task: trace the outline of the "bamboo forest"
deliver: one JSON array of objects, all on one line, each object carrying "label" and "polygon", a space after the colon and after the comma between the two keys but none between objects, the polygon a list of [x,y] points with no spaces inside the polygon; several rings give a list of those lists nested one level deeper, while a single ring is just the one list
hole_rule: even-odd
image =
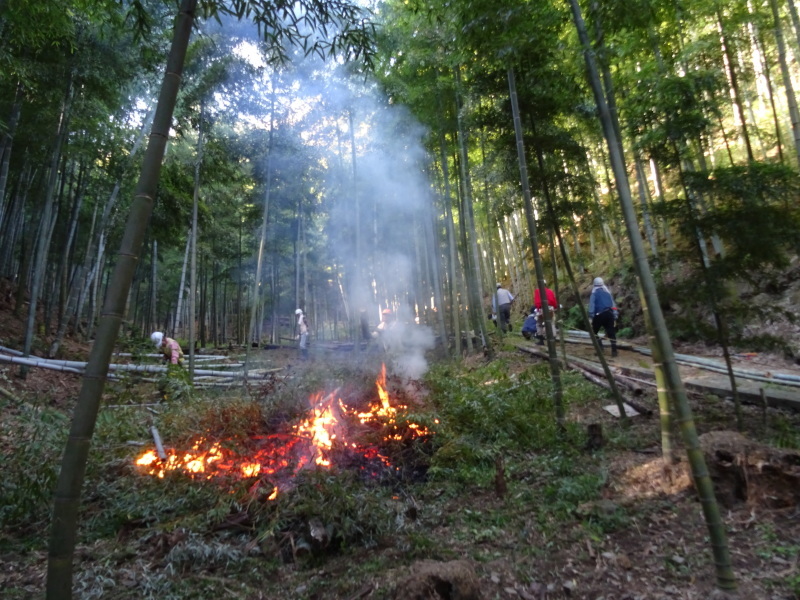
[{"label": "bamboo forest", "polygon": [[799,600],[800,586],[800,18],[794,0],[0,0],[0,598],[11,600],[182,600],[209,598],[252,600]]}]

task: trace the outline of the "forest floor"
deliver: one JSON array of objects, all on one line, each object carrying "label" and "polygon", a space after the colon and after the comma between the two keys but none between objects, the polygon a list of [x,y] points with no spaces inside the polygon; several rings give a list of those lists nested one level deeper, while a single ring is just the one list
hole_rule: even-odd
[{"label": "forest floor", "polygon": [[[552,483],[548,477],[554,457],[532,452],[524,461],[512,460],[494,477],[454,486],[422,481],[408,483],[391,498],[407,528],[365,548],[355,544],[303,559],[274,560],[259,537],[244,526],[232,532],[199,519],[185,518],[181,507],[175,507],[172,523],[151,532],[139,506],[130,508],[130,515],[104,534],[80,541],[76,555],[76,598],[172,598],[211,597],[253,599],[349,599],[374,598],[451,600],[490,599],[685,600],[709,597],[715,589],[713,564],[707,530],[682,452],[667,477],[661,457],[657,399],[652,391],[645,389],[636,399],[657,416],[635,416],[625,432],[603,406],[612,402],[600,392],[589,391],[586,401],[570,407],[568,420],[581,425],[601,424],[609,437],[605,449],[579,454],[579,463],[590,464],[604,479],[595,498],[567,508],[552,505]],[[722,508],[741,600],[797,600],[800,596],[800,509],[797,504],[776,505],[767,494],[744,501],[735,499]],[[0,428],[0,451],[5,466],[15,462],[30,439],[22,436],[25,406],[38,405],[44,412],[70,417],[80,385],[79,376],[34,368],[23,381],[11,366],[0,366],[2,424]],[[0,588],[5,599],[41,598],[46,572],[47,522],[44,513],[40,520],[0,530]],[[744,436],[770,445],[797,434],[800,413],[770,408],[765,421],[761,406],[744,406]],[[294,349],[260,351],[265,363],[296,379],[334,370],[351,359],[348,352],[317,351],[309,363],[299,363]],[[713,395],[689,394],[699,433],[736,430],[731,402]],[[138,487],[130,463],[141,448],[132,445],[127,462],[105,465],[85,495],[85,519],[93,520],[104,508],[100,487],[125,483]],[[515,347],[524,341],[515,337],[498,346],[495,361],[501,361],[512,378],[542,361]],[[776,355],[744,355],[736,358],[738,364],[800,375],[797,365]],[[176,554],[187,538],[201,537],[205,544],[176,572]],[[19,326],[13,317],[0,313],[4,345],[12,345]],[[643,368],[643,356],[623,349],[611,365]],[[147,384],[126,392],[137,401],[153,402],[153,386]],[[487,361],[473,356],[459,368],[478,372]],[[561,489],[562,503],[568,503],[578,478]],[[418,388],[419,412],[424,412],[426,391]],[[80,344],[68,348],[73,359],[82,353]],[[688,354],[702,349],[683,347],[678,350]],[[119,402],[119,396],[108,395],[106,403]],[[784,496],[785,490],[774,490],[774,497]]]}]

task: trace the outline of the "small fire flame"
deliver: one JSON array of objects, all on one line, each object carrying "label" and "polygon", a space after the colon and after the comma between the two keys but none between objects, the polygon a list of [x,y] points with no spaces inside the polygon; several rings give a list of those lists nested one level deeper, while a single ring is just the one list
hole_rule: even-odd
[{"label": "small fire flame", "polygon": [[166,457],[160,458],[155,450],[146,451],[134,462],[144,473],[163,479],[168,472],[181,472],[195,478],[211,479],[221,477],[256,480],[251,488],[251,492],[258,490],[262,482],[270,481],[274,488],[267,499],[274,500],[278,495],[279,489],[271,479],[288,480],[301,470],[315,466],[323,468],[331,468],[333,451],[338,447],[358,453],[368,461],[377,461],[386,467],[391,467],[391,461],[375,447],[345,440],[348,429],[348,418],[355,418],[362,424],[385,425],[388,430],[386,440],[400,440],[406,437],[418,437],[430,434],[426,427],[408,422],[405,433],[398,433],[397,421],[397,408],[406,409],[403,405],[392,407],[386,384],[386,370],[384,364],[376,383],[380,402],[371,404],[369,411],[360,412],[355,409],[349,409],[338,396],[338,390],[328,394],[316,393],[310,399],[311,405],[308,416],[300,423],[293,426],[292,433],[255,436],[246,440],[242,454],[218,441],[213,442],[205,437],[198,438],[187,453],[165,448]]},{"label": "small fire flame", "polygon": [[[397,408],[392,406],[390,402],[390,398],[386,386],[386,369],[385,364],[382,364],[381,372],[376,381],[380,405],[373,404],[370,408],[369,412],[361,412],[356,415],[363,424],[374,422],[382,421],[390,425],[396,425],[397,409],[407,409],[407,405],[398,405]],[[413,437],[429,435],[430,431],[425,427],[414,423],[407,423],[408,429],[413,432]],[[389,439],[402,440],[404,436],[397,434],[389,436]]]},{"label": "small fire flame", "polygon": [[298,468],[306,467],[312,457],[315,464],[326,467],[331,465],[330,461],[325,454],[332,449],[334,441],[337,437],[341,419],[338,408],[341,404],[341,400],[336,399],[336,391],[323,398],[321,393],[312,397],[311,416],[298,425],[293,427],[299,436],[310,439],[312,446],[313,456],[302,456]]}]

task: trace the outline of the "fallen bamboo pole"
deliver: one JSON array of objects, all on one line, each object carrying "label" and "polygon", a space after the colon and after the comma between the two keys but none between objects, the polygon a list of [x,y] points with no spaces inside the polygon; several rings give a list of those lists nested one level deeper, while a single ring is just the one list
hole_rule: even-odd
[{"label": "fallen bamboo pole", "polygon": [[20,351],[2,346],[0,346],[0,352],[4,352],[11,355],[18,356],[24,356],[24,353]]},{"label": "fallen bamboo pole", "polygon": [[[46,368],[59,371],[74,373],[82,375],[86,366],[86,362],[43,359],[35,357],[29,357],[7,356],[0,353],[0,362],[4,362],[29,366]],[[168,371],[168,367],[153,365],[109,364],[109,371],[123,371],[153,373],[164,373]],[[195,370],[195,375],[229,378],[239,377],[240,378],[245,376],[244,372],[208,370]],[[247,376],[254,379],[264,378],[268,375],[283,370],[282,368],[248,371]],[[116,376],[110,373],[108,377],[112,379]]]},{"label": "fallen bamboo pole", "polygon": [[[570,364],[569,367],[579,372],[588,380],[593,383],[610,391],[612,386],[603,378],[586,369],[574,364]],[[643,406],[632,399],[628,396],[621,394],[623,401],[638,412],[646,416],[652,416],[653,410]],[[628,383],[622,380],[620,376],[615,377],[616,382],[624,386],[628,387]],[[634,388],[634,393],[641,389],[639,388]]]},{"label": "fallen bamboo pole", "polygon": [[150,430],[155,444],[158,456],[162,460],[166,460],[167,456],[159,433],[155,426],[151,426]]},{"label": "fallen bamboo pole", "polygon": [[[160,353],[155,353],[137,354],[122,352],[118,352],[113,354],[114,356],[127,357],[131,357],[135,356],[139,357],[158,358],[162,357],[164,355]],[[197,361],[219,360],[223,360],[229,357],[223,355],[199,355],[194,359]],[[1,346],[0,350],[4,350]]]},{"label": "fallen bamboo pole", "polygon": [[[605,378],[605,374],[600,368],[589,362],[572,357],[568,361],[568,367],[579,372],[588,380],[606,389],[611,389],[610,385]],[[641,393],[641,388],[625,380],[629,377],[619,374],[614,374],[614,381],[631,390],[634,394]],[[648,416],[653,415],[653,410],[649,409],[634,401],[628,396],[622,395],[623,401],[633,407],[641,414]],[[536,347],[532,347],[518,346],[519,349],[546,359],[547,355]]]},{"label": "fallen bamboo pole", "polygon": [[34,358],[24,358],[17,356],[7,356],[0,354],[0,362],[4,362],[8,363],[34,367],[41,367],[64,372],[69,372],[79,374],[83,374],[82,370],[73,367],[55,364],[52,364],[47,361]]},{"label": "fallen bamboo pole", "polygon": [[[733,367],[734,376],[738,378],[770,383],[777,383],[788,386],[800,386],[800,376],[792,374],[762,371],[737,367]],[[683,354],[675,353],[676,362],[685,366],[691,366],[727,375],[727,368],[724,364],[714,359]],[[618,341],[619,349],[626,349],[637,352],[646,356],[651,356],[651,349],[644,347],[631,345]],[[572,342],[583,343],[588,334],[578,330],[569,330],[568,335],[573,338]]]}]

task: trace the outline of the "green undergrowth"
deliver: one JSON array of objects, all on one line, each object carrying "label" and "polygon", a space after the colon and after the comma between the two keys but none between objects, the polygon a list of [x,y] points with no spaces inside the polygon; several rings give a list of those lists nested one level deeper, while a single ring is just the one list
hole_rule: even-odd
[{"label": "green undergrowth", "polygon": [[[0,436],[4,442],[13,443],[12,451],[3,460],[2,476],[0,480],[0,531],[21,536],[27,546],[29,541],[23,539],[29,534],[45,527],[50,515],[53,487],[57,476],[58,466],[66,439],[69,424],[66,415],[57,409],[40,404],[28,403],[6,403],[0,403],[0,410],[3,414]],[[4,546],[3,535],[0,539],[0,547]]]},{"label": "green undergrowth", "polygon": [[[183,447],[201,433],[235,446],[260,433],[270,432],[307,414],[310,393],[337,388],[344,399],[374,395],[374,371],[357,371],[347,367],[307,369],[301,377],[266,383],[253,394],[195,392],[190,399],[162,403],[152,411],[134,406],[102,410],[98,418],[84,489],[79,536],[81,559],[75,585],[83,598],[103,597],[113,590],[118,598],[187,598],[231,592],[244,596],[261,589],[271,597],[311,597],[315,594],[348,596],[368,577],[420,559],[446,560],[468,556],[483,563],[514,552],[521,573],[536,559],[578,537],[600,537],[625,525],[629,516],[620,508],[594,510],[606,484],[603,454],[586,453],[584,427],[568,419],[563,429],[556,425],[548,368],[531,364],[514,373],[509,362],[498,360],[473,370],[452,363],[435,366],[426,378],[424,402],[410,403],[412,412],[399,411],[397,423],[411,421],[429,428],[434,433],[414,440],[395,441],[382,447],[394,466],[377,477],[357,465],[302,471],[270,501],[270,479],[204,480],[170,472],[162,479],[142,474],[133,464],[137,455],[152,447],[149,428],[155,424],[167,446]],[[13,460],[6,481],[35,482],[37,502],[29,502],[30,495],[3,483],[3,518],[28,525],[4,541],[20,553],[24,547],[44,550],[51,489],[65,437],[68,418],[40,412],[18,416],[29,423],[30,438],[24,465]],[[564,403],[566,414],[597,399],[597,391],[573,374],[564,373]],[[316,569],[340,560],[347,560],[347,569],[332,580],[318,577]],[[290,588],[285,577],[270,577],[291,564],[290,571],[300,570],[303,589]],[[402,401],[410,389],[398,383],[392,391]]]}]

